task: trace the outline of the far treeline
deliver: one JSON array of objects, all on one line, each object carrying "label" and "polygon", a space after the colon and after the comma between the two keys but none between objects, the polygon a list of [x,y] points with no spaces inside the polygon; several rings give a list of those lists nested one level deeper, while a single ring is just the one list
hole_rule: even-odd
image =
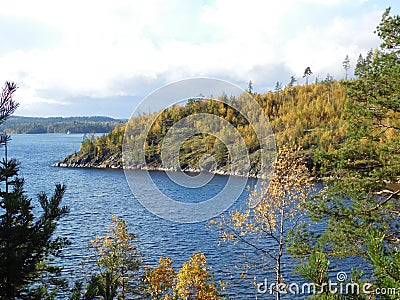
[{"label": "far treeline", "polygon": [[12,116],[0,125],[0,131],[15,134],[31,134],[54,133],[105,133],[110,131],[116,126],[125,122],[126,120],[115,119],[101,116],[79,117],[34,117]]}]

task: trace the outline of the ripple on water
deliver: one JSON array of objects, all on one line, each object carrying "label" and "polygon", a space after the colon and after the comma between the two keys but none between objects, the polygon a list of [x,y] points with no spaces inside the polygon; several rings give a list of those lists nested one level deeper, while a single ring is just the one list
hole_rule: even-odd
[{"label": "ripple on water", "polygon": [[[160,256],[170,256],[177,268],[195,252],[200,251],[206,254],[208,263],[214,270],[216,279],[223,279],[230,282],[229,291],[236,299],[254,299],[255,291],[252,282],[253,275],[262,278],[269,276],[264,270],[249,275],[250,281],[239,280],[241,269],[234,268],[243,262],[243,254],[246,253],[251,261],[255,262],[259,261],[258,254],[242,246],[231,247],[225,244],[218,246],[219,240],[217,231],[206,229],[207,222],[192,224],[178,224],[161,219],[148,212],[133,196],[125,179],[124,173],[120,170],[76,169],[54,168],[51,164],[78,150],[83,135],[14,135],[9,147],[9,155],[18,159],[21,163],[21,175],[25,177],[25,188],[30,197],[36,198],[37,194],[43,191],[53,193],[55,183],[64,183],[67,187],[63,203],[70,207],[71,213],[61,220],[56,233],[71,240],[71,245],[65,248],[60,262],[64,267],[64,273],[71,283],[84,276],[80,262],[89,256],[88,243],[95,237],[104,235],[110,225],[112,213],[124,219],[130,230],[138,236],[139,246],[144,255],[145,264],[155,265]],[[195,199],[199,202],[219,192],[226,182],[226,177],[216,176],[209,186],[198,190],[185,188],[171,183],[163,172],[153,172],[151,176],[161,190],[171,197],[176,197],[180,200]],[[284,261],[288,281],[298,279],[290,272],[294,262],[286,257]],[[242,206],[247,195],[245,191],[234,207]],[[152,192],[153,186],[142,186],[144,194]],[[139,170],[136,174],[139,185],[142,174]],[[59,295],[58,299],[69,298],[65,295]],[[292,295],[288,299],[295,299]]]}]

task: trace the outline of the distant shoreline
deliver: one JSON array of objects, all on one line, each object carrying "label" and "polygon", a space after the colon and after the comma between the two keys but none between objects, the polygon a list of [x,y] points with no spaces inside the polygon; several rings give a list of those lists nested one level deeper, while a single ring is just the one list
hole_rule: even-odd
[{"label": "distant shoreline", "polygon": [[101,116],[85,117],[51,117],[47,118],[41,117],[29,117],[13,116],[8,119],[2,124],[0,126],[0,132],[5,132],[9,134],[46,134],[51,133],[68,134],[74,134],[107,133],[114,129],[116,126],[125,124],[127,120],[125,119],[115,119]]},{"label": "distant shoreline", "polygon": [[85,135],[92,134],[92,133],[97,136],[98,135],[103,135],[109,133],[107,132],[94,132],[90,133],[86,132],[75,132],[68,134],[64,132],[57,132],[39,133],[18,133],[8,132],[6,131],[2,133],[5,133],[11,135],[67,135]]}]

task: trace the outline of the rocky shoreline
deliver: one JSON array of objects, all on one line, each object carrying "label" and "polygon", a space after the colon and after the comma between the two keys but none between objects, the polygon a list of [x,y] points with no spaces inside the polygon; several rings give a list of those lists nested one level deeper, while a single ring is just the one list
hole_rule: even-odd
[{"label": "rocky shoreline", "polygon": [[[176,167],[167,168],[154,165],[138,164],[124,165],[122,161],[122,153],[115,153],[101,157],[97,157],[86,153],[77,152],[72,154],[59,162],[52,164],[53,167],[76,168],[84,168],[107,169],[123,169],[140,170],[163,171],[177,171]],[[250,170],[250,174],[247,176],[242,172],[233,170],[217,169],[203,169],[191,167],[187,167],[183,170],[184,172],[195,173],[205,172],[227,176],[234,176],[256,178],[265,178],[265,176],[260,176],[256,170]]]},{"label": "rocky shoreline", "polygon": [[97,157],[90,154],[83,154],[79,152],[75,152],[77,153],[72,154],[61,161],[53,164],[52,166],[56,167],[75,168],[98,168],[103,169],[107,168],[118,169],[122,169],[123,167],[121,154],[119,153],[108,155],[104,157]]}]

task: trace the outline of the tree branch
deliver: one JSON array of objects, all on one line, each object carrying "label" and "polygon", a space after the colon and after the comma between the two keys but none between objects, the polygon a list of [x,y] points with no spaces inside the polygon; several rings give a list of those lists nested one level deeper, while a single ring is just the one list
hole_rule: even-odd
[{"label": "tree branch", "polygon": [[383,128],[391,129],[400,130],[400,127],[390,125],[386,125],[382,123],[382,120],[379,120],[377,125],[380,127],[385,127]]},{"label": "tree branch", "polygon": [[229,225],[225,225],[234,235],[235,237],[246,244],[250,246],[258,251],[262,252],[271,258],[271,259],[276,260],[276,258],[266,250],[257,246],[254,244],[250,242],[246,239],[244,238],[239,234],[231,227]]}]

